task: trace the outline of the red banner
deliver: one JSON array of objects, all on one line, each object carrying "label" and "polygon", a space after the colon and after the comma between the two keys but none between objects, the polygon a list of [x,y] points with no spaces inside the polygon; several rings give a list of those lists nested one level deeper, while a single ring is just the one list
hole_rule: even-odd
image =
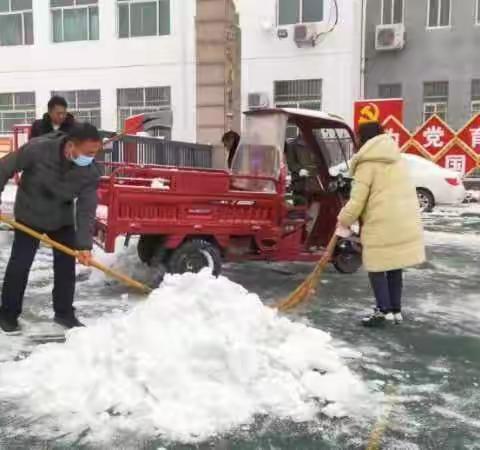
[{"label": "red banner", "polygon": [[391,116],[395,117],[400,123],[403,123],[403,117],[404,101],[401,99],[376,99],[372,100],[357,101],[354,105],[354,128],[357,132],[359,124],[370,121],[374,121],[382,123]]},{"label": "red banner", "polygon": [[[446,122],[436,115],[432,116],[412,134],[406,129],[401,121],[394,115],[389,116],[381,122],[385,130],[397,143],[401,151],[423,157],[441,166],[455,171],[464,176],[468,176],[480,167],[480,113],[471,119],[463,128],[458,131],[451,129]],[[369,120],[366,116],[364,120]]]}]

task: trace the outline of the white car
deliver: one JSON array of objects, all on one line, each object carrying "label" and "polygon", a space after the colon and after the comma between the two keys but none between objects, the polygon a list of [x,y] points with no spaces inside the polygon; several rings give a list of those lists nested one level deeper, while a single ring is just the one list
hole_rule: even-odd
[{"label": "white car", "polygon": [[407,154],[401,154],[407,163],[413,181],[416,187],[420,206],[423,212],[430,212],[437,205],[457,205],[463,202],[466,196],[466,191],[461,178],[460,174],[452,170],[443,168],[428,160],[419,156]]},{"label": "white car", "polygon": [[[408,154],[402,154],[402,158],[406,161],[411,176],[417,190],[417,194],[422,212],[431,212],[436,205],[457,205],[463,202],[466,196],[466,191],[460,175],[455,171],[443,168],[432,162],[419,156]],[[348,171],[345,162],[330,169],[330,173],[333,177],[339,174],[347,175]]]}]

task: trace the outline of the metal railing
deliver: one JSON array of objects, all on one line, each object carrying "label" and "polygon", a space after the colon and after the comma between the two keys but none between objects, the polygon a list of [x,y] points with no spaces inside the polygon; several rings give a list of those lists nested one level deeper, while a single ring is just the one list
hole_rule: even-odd
[{"label": "metal railing", "polygon": [[213,150],[211,146],[177,141],[171,141],[154,137],[136,136],[123,136],[119,140],[114,142],[111,151],[107,151],[104,155],[103,160],[106,163],[117,163],[181,167],[190,168],[212,168],[212,156]]}]

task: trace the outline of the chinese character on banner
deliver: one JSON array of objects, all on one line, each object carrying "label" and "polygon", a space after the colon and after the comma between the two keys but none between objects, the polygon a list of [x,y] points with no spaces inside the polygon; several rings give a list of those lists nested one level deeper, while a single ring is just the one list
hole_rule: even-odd
[{"label": "chinese character on banner", "polygon": [[443,142],[443,138],[445,135],[445,131],[440,127],[433,126],[428,128],[422,133],[426,140],[424,147],[428,148],[432,147],[437,149],[441,148],[446,144]]},{"label": "chinese character on banner", "polygon": [[480,114],[472,118],[463,129],[458,132],[458,137],[466,146],[472,150],[478,155],[480,155]]},{"label": "chinese character on banner", "polygon": [[437,116],[434,115],[428,119],[420,129],[414,134],[413,138],[430,156],[435,157],[441,153],[452,141],[455,137],[455,134],[444,121]]},{"label": "chinese character on banner", "polygon": [[445,159],[445,168],[450,169],[460,173],[463,177],[466,171],[466,161],[467,159],[466,155],[448,155]]},{"label": "chinese character on banner", "polygon": [[464,147],[461,143],[455,143],[449,147],[447,151],[438,159],[437,164],[448,169],[454,170],[463,176],[467,175],[471,172],[476,168],[476,159],[472,152]]},{"label": "chinese character on banner", "polygon": [[397,118],[393,116],[389,116],[382,124],[385,131],[387,133],[393,138],[401,150],[409,141],[411,136],[407,129],[403,125]]}]

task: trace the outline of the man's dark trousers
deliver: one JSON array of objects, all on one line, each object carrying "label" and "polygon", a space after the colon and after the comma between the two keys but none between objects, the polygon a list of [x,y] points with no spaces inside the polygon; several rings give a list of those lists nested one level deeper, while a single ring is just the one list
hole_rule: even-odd
[{"label": "man's dark trousers", "polygon": [[[16,229],[10,258],[5,275],[2,294],[2,312],[9,317],[16,318],[21,314],[24,295],[28,280],[30,270],[39,245],[39,241]],[[75,259],[54,249],[54,272],[53,307],[56,315],[67,317],[73,316],[73,305],[76,278],[75,271]],[[75,245],[75,231],[73,226],[68,226],[52,232],[47,233],[51,239],[70,247]]]}]

